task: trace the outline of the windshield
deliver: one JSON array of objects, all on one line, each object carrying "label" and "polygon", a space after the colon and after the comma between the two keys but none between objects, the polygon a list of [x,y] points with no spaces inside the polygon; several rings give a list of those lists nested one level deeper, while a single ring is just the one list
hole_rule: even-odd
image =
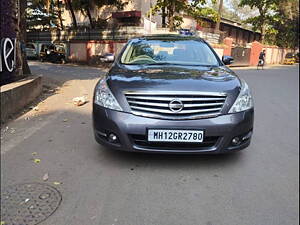
[{"label": "windshield", "polygon": [[32,44],[26,44],[26,48],[35,49],[35,46]]},{"label": "windshield", "polygon": [[293,58],[295,56],[291,53],[287,53],[285,57],[288,58]]},{"label": "windshield", "polygon": [[56,51],[63,52],[64,52],[64,48],[61,46],[55,46],[56,50]]},{"label": "windshield", "polygon": [[218,66],[219,62],[214,54],[207,44],[201,41],[193,40],[140,40],[129,43],[121,57],[121,63],[126,64],[145,64],[147,65],[164,64],[197,65],[210,66]]}]

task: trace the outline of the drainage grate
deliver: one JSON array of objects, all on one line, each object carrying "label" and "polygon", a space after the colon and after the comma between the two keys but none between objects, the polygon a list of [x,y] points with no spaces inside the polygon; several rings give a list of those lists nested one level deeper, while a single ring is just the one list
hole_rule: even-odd
[{"label": "drainage grate", "polygon": [[60,204],[62,199],[60,192],[53,187],[46,184],[34,183],[27,183],[25,184],[19,184],[6,187],[1,193],[1,221],[5,221],[5,225],[20,225],[18,224],[27,225],[34,225],[39,223],[43,221],[53,214],[56,210]]}]

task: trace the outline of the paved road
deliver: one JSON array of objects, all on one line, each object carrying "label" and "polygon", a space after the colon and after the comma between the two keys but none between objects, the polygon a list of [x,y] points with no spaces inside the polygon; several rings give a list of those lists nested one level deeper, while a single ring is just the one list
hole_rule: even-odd
[{"label": "paved road", "polygon": [[[56,212],[41,224],[46,225],[253,225],[295,225],[299,223],[299,146],[298,142],[299,130],[299,85],[298,66],[277,67],[261,71],[244,69],[236,71],[250,84],[255,100],[255,128],[252,143],[245,151],[236,154],[213,156],[182,156],[135,154],[105,150],[94,141],[91,120],[91,102],[81,107],[75,107],[72,103],[72,97],[84,95],[91,101],[93,87],[103,71],[93,68],[68,65],[41,64],[37,62],[31,62],[31,71],[55,79],[59,79],[63,85],[55,94],[49,94],[43,102],[38,105],[39,111],[30,111],[8,124],[8,130],[2,133],[1,166],[2,186],[28,182],[43,182],[42,177],[49,172],[49,179],[45,183],[61,182],[57,187],[61,192],[64,200]],[[42,162],[35,164],[32,160],[34,151]]]}]

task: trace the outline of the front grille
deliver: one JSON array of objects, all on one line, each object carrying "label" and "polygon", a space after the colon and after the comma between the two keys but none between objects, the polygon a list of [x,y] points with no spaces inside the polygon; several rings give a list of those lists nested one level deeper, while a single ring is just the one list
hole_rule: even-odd
[{"label": "front grille", "polygon": [[144,135],[139,135],[131,134],[129,136],[134,145],[141,148],[153,149],[172,150],[180,149],[181,150],[202,150],[215,146],[219,138],[218,136],[211,136],[205,137],[202,143],[184,143],[164,142],[149,142],[147,141],[147,137]]},{"label": "front grille", "polygon": [[[184,119],[194,119],[212,117],[219,115],[226,99],[226,94],[222,93],[218,93],[188,92],[126,92],[125,96],[133,114],[148,117],[167,119],[173,119],[177,120]],[[180,106],[184,106],[181,109]]]}]

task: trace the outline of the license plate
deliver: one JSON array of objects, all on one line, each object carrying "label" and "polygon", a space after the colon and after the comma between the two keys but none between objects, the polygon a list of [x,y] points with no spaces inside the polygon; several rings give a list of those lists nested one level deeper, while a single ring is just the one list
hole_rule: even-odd
[{"label": "license plate", "polygon": [[148,141],[151,142],[203,142],[204,135],[204,131],[202,130],[176,130],[156,129],[149,129],[148,132]]}]

